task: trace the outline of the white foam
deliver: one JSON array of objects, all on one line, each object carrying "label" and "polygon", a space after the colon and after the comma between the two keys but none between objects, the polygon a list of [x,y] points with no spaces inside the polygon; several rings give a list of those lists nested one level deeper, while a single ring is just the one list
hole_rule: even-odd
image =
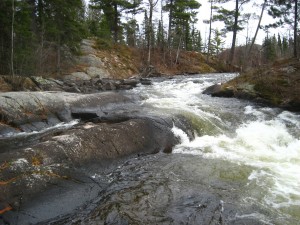
[{"label": "white foam", "polygon": [[173,125],[172,131],[173,133],[176,137],[180,138],[181,143],[182,145],[186,144],[190,142],[189,139],[188,135],[181,129],[180,129]]},{"label": "white foam", "polygon": [[7,137],[5,138],[12,137],[19,137],[28,136],[40,133],[45,133],[52,130],[61,129],[66,129],[70,128],[79,123],[79,120],[72,120],[71,122],[65,123],[66,122],[59,123],[51,127],[49,127],[39,131],[26,132],[14,133],[8,133],[4,135],[0,135],[0,137]]},{"label": "white foam", "polygon": [[[300,195],[300,115],[285,111],[280,113],[279,110],[268,108],[262,108],[251,105],[245,107],[244,102],[235,101],[236,105],[232,105],[232,109],[224,105],[225,99],[220,100],[210,98],[201,94],[204,89],[216,82],[223,82],[237,75],[235,74],[225,74],[215,80],[215,76],[206,76],[198,78],[188,78],[181,81],[175,80],[170,80],[162,82],[156,82],[151,86],[141,86],[133,90],[143,97],[141,104],[146,104],[157,108],[162,109],[168,113],[190,113],[203,122],[211,124],[222,130],[214,135],[206,133],[202,136],[196,137],[194,141],[189,141],[187,135],[181,130],[175,127],[172,130],[176,136],[180,138],[181,142],[173,151],[175,153],[181,153],[199,155],[209,158],[216,158],[226,160],[243,165],[251,165],[255,170],[249,175],[249,183],[254,182],[268,191],[264,199],[265,203],[274,207],[282,207],[288,205],[299,205]],[[235,122],[234,118],[239,116],[239,112],[244,114]],[[224,128],[235,128],[235,132],[230,129],[228,134]],[[243,124],[237,124],[244,119]],[[218,111],[218,106],[223,107]],[[221,118],[226,118],[223,122]]]},{"label": "white foam", "polygon": [[[288,131],[287,127],[277,118],[273,120],[267,121],[256,121],[244,124],[237,129],[235,137],[232,138],[225,135],[213,136],[205,135],[197,138],[190,143],[186,142],[176,147],[173,152],[176,153],[197,154],[210,158],[220,158],[260,168],[260,172],[255,171],[249,176],[249,180],[256,180],[258,185],[265,186],[271,190],[269,194],[266,198],[267,203],[277,207],[282,207],[287,204],[294,205],[299,204],[300,194],[300,139],[292,136]],[[267,179],[271,179],[272,187],[268,186],[271,182],[263,182]],[[281,198],[281,202],[277,201]]]}]

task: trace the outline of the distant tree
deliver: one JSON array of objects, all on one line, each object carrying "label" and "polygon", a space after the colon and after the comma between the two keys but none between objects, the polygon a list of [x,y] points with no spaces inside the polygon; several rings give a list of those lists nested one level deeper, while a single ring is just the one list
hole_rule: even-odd
[{"label": "distant tree", "polygon": [[253,36],[252,41],[248,52],[248,56],[252,55],[251,54],[251,52],[255,43],[258,32],[261,27],[261,23],[265,9],[267,4],[267,0],[264,0],[264,1],[261,8],[261,12],[260,14],[258,23],[256,29],[254,37]]},{"label": "distant tree", "polygon": [[270,38],[268,36],[264,38],[263,45],[263,55],[266,62],[271,62],[275,60],[277,56],[276,53],[277,41],[275,36],[274,36]]},{"label": "distant tree", "polygon": [[62,0],[43,0],[43,18],[45,30],[44,29],[46,41],[51,41],[56,44],[57,54],[57,72],[61,73],[60,72],[61,68],[61,54],[62,46],[65,45],[75,50],[77,48],[78,44],[85,35],[84,22],[85,10],[83,1],[81,0],[66,1]]},{"label": "distant tree", "polygon": [[134,19],[129,19],[124,25],[126,37],[126,42],[128,46],[135,47],[136,45],[136,39],[137,33],[139,29],[139,27],[137,21]]},{"label": "distant tree", "polygon": [[283,37],[282,42],[282,50],[284,58],[286,56],[287,56],[289,49],[289,43],[286,37]]},{"label": "distant tree", "polygon": [[[244,21],[241,17],[241,13],[242,5],[250,1],[248,0],[243,0],[245,1],[238,0],[234,0],[235,2],[235,7],[233,10],[229,10],[222,7],[218,10],[218,14],[214,16],[214,20],[220,21],[224,22],[225,26],[224,30],[222,31],[228,32],[232,32],[233,34],[232,43],[229,56],[229,62],[231,63],[233,62],[236,44],[237,35],[238,31],[240,31],[244,29],[242,25]],[[225,3],[230,1],[232,0],[221,0],[220,3]]]},{"label": "distant tree", "polygon": [[147,65],[150,66],[151,64],[151,52],[152,44],[154,37],[153,20],[153,11],[158,2],[158,0],[148,0],[148,8],[149,14],[148,25],[147,42],[148,54]]},{"label": "distant tree", "polygon": [[214,28],[213,33],[214,34],[211,42],[211,54],[214,55],[219,55],[224,48],[224,45],[225,41],[223,40],[224,36],[224,34],[217,29],[215,29]]},{"label": "distant tree", "polygon": [[195,49],[193,50],[200,52],[202,52],[204,44],[203,46],[203,44],[202,35],[201,37],[201,33],[199,30],[197,33],[196,31],[195,45]]},{"label": "distant tree", "polygon": [[212,30],[212,23],[214,22],[213,17],[213,11],[219,9],[213,4],[217,1],[215,0],[209,0],[210,6],[210,19],[208,20],[203,21],[204,23],[209,24],[209,32],[208,36],[207,53],[207,62],[208,60],[208,59],[211,53],[211,46]]},{"label": "distant tree", "polygon": [[157,38],[156,36],[157,44],[156,42],[157,47],[160,47],[158,48],[163,49],[165,42],[164,31],[163,24],[161,20],[160,19],[158,23],[157,34]]},{"label": "distant tree", "polygon": [[275,19],[279,19],[274,23],[269,25],[269,27],[277,27],[285,25],[289,25],[293,27],[293,34],[294,32],[293,39],[293,55],[296,59],[298,56],[297,48],[298,46],[297,36],[298,34],[298,25],[299,15],[298,17],[299,11],[298,13],[299,5],[299,0],[273,0],[272,2],[272,6],[270,7],[269,14],[270,15]]},{"label": "distant tree", "polygon": [[280,36],[278,33],[277,38],[277,44],[278,54],[281,58],[283,54],[283,50],[282,41]]}]

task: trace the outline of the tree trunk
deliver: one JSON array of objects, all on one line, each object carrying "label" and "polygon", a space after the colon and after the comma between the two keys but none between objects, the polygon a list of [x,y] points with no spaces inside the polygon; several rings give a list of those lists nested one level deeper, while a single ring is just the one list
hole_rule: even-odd
[{"label": "tree trunk", "polygon": [[151,64],[151,50],[152,34],[152,25],[153,9],[153,1],[151,0],[149,0],[149,15],[148,28],[149,30],[147,40],[148,38],[148,53],[147,66],[149,67]]},{"label": "tree trunk", "polygon": [[172,27],[173,13],[173,0],[170,0],[170,6],[169,17],[169,21],[168,36],[168,47],[170,50],[171,46],[171,31]]},{"label": "tree trunk", "polygon": [[118,10],[117,6],[118,7],[116,3],[114,5],[114,42],[117,43],[118,41]]},{"label": "tree trunk", "polygon": [[252,40],[251,45],[248,52],[248,56],[249,58],[253,47],[256,40],[257,35],[260,28],[260,26],[262,19],[264,11],[266,6],[267,0],[264,0],[264,1],[261,12],[258,24],[256,30],[255,34]]},{"label": "tree trunk", "polygon": [[176,59],[175,64],[179,63],[178,62],[179,55],[180,51],[181,41],[182,43],[182,36],[183,36],[181,33],[178,46],[176,55]]},{"label": "tree trunk", "polygon": [[12,76],[16,75],[14,73],[14,28],[15,12],[15,4],[14,0],[12,0],[12,14],[11,31],[11,72]]},{"label": "tree trunk", "polygon": [[297,31],[298,15],[298,0],[295,0],[295,9],[294,24],[294,44],[293,48],[294,46],[293,53],[294,57],[297,58],[297,42],[298,44],[297,37]]},{"label": "tree trunk", "polygon": [[209,27],[209,31],[208,44],[207,59],[206,58],[207,62],[208,62],[210,54],[211,44],[211,37],[212,25],[212,21],[213,5],[213,1],[211,0],[210,3],[211,3],[210,10],[210,16]]},{"label": "tree trunk", "polygon": [[238,23],[239,9],[238,5],[239,1],[237,0],[236,0],[234,20],[233,32],[233,36],[231,49],[230,52],[229,61],[232,65],[233,63],[234,56],[235,50],[235,46],[237,33]]}]

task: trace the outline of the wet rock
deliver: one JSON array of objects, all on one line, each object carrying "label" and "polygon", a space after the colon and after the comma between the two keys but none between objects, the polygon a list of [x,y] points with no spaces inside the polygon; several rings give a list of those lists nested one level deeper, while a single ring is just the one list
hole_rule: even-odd
[{"label": "wet rock", "polygon": [[212,96],[215,97],[233,97],[234,95],[234,90],[231,88],[224,88],[222,85],[217,84],[213,85],[209,87],[201,93],[210,95]]},{"label": "wet rock", "polygon": [[[53,183],[61,182],[66,179],[76,179],[78,172],[75,168],[79,168],[90,163],[105,164],[118,158],[123,158],[135,154],[147,154],[159,152],[173,147],[177,142],[168,123],[162,124],[163,122],[145,118],[143,119],[132,119],[119,123],[110,124],[104,123],[98,124],[92,123],[88,123],[70,130],[52,136],[46,137],[44,141],[26,148],[13,152],[12,151],[1,153],[0,165],[4,165],[7,161],[11,162],[7,166],[3,166],[0,176],[0,181],[7,181],[6,186],[0,185],[0,199],[5,199],[6,202],[12,202],[15,196],[21,195],[22,200],[18,202],[22,204],[32,200],[32,197],[44,190],[51,187]],[[13,209],[18,206],[12,205]]]},{"label": "wet rock", "polygon": [[12,133],[17,133],[20,132],[16,129],[8,125],[1,123],[0,124],[0,136],[4,136]]},{"label": "wet rock", "polygon": [[140,82],[136,79],[124,79],[122,82],[123,85],[128,85],[129,86],[136,87],[136,85]]},{"label": "wet rock", "polygon": [[152,81],[150,79],[142,78],[141,77],[140,82],[142,85],[151,85],[152,83]]},{"label": "wet rock", "polygon": [[204,94],[211,95],[220,91],[221,91],[221,85],[219,84],[215,84],[205,89],[202,93]]},{"label": "wet rock", "polygon": [[53,124],[54,121],[60,121],[67,122],[73,120],[72,113],[83,109],[88,110],[92,109],[100,115],[104,115],[103,110],[109,110],[113,111],[118,104],[130,103],[129,99],[119,94],[110,92],[94,94],[88,94],[84,95],[72,93],[56,92],[8,92],[0,94],[0,118],[3,123],[28,132],[42,129]]},{"label": "wet rock", "polygon": [[46,79],[42,77],[38,77],[32,76],[31,79],[37,86],[40,90],[47,91],[62,91],[63,89],[63,82],[56,80],[49,78],[51,79]]}]

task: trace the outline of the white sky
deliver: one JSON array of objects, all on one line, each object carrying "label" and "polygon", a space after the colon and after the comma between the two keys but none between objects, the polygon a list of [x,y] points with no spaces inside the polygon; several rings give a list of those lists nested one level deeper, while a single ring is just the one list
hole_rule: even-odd
[{"label": "white sky", "polygon": [[[203,23],[203,20],[208,20],[210,16],[210,3],[206,0],[196,0],[202,5],[198,11],[198,22],[196,27],[201,31],[203,42],[208,37],[209,25]],[[245,44],[246,40],[247,32],[248,30],[248,35],[251,39],[254,35],[258,21],[258,19],[254,20],[252,19],[249,23],[248,27],[238,33],[236,45],[240,45]],[[247,4],[243,5],[243,9],[242,13],[256,13],[258,17],[261,12],[261,8],[258,6],[254,6],[252,2]],[[273,20],[268,14],[266,9],[263,16],[262,25],[272,24]],[[277,37],[277,34],[288,36],[286,29],[272,29],[274,30],[269,30],[271,35],[275,34]],[[266,34],[263,30],[260,29],[257,36],[256,41],[257,44],[261,44]],[[229,10],[233,10],[235,6],[234,5],[235,0],[230,2],[221,4],[223,5],[221,6]],[[231,46],[232,32],[227,34],[225,42],[225,47],[228,48]],[[219,22],[212,23],[212,28],[217,28],[220,30],[224,27],[223,23]],[[161,13],[157,11],[153,16],[159,18]],[[257,5],[262,3],[264,0],[254,0]],[[142,21],[144,14],[137,17],[138,20]],[[167,13],[164,17],[164,21],[167,21]],[[89,0],[85,0],[88,4]],[[165,22],[165,27],[168,22]]]},{"label": "white sky", "polygon": [[[203,40],[205,37],[205,35],[208,36],[209,26],[208,24],[204,24],[202,20],[208,20],[210,16],[210,3],[206,0],[196,0],[203,5],[199,8],[198,19],[199,19],[198,24],[198,29],[200,29]],[[258,17],[261,13],[261,6],[254,6],[252,2],[247,4],[243,5],[243,11],[241,12],[248,13],[256,13]],[[248,28],[248,35],[251,39],[254,36],[258,22],[258,18],[257,20],[252,19],[249,23]],[[247,27],[242,31],[238,32],[237,37],[237,45],[245,44],[247,35]],[[266,25],[274,22],[272,17],[268,15],[267,9],[265,9],[261,25]],[[264,30],[260,29],[257,36],[256,41],[257,44],[262,44],[263,39],[265,38],[266,34]],[[278,31],[280,35],[287,35],[285,29],[270,29],[270,34],[268,35],[272,35],[275,33],[276,37],[277,35]],[[227,3],[223,3],[221,6],[229,10],[233,10],[235,7],[235,0]],[[232,32],[227,34],[225,48],[230,47],[232,39]],[[220,22],[216,22],[212,24],[213,29],[214,28],[222,29],[224,25]],[[255,3],[260,5],[264,0],[256,0]]]}]

